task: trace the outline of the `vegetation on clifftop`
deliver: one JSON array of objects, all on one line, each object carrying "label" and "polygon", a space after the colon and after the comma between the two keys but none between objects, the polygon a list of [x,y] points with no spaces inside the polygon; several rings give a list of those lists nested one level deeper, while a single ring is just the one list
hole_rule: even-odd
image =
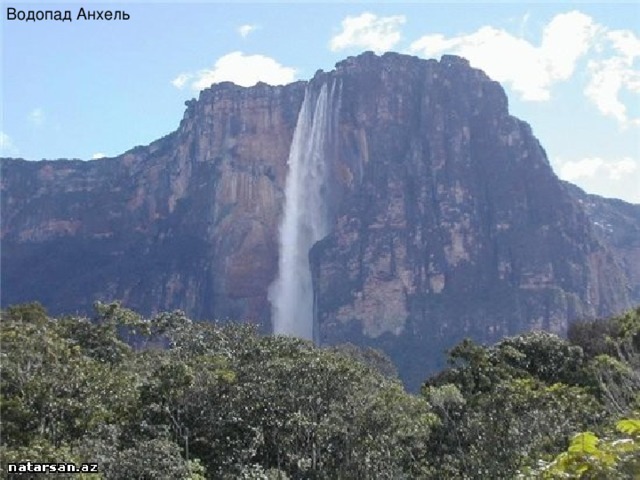
[{"label": "vegetation on clifftop", "polygon": [[68,475],[76,479],[295,479],[590,478],[639,478],[640,469],[640,308],[609,320],[576,323],[570,329],[567,341],[545,332],[531,332],[485,347],[465,340],[449,352],[450,368],[427,380],[419,396],[407,393],[394,375],[394,368],[382,354],[350,345],[324,350],[299,339],[259,335],[251,326],[193,322],[179,312],[164,313],[148,320],[116,304],[97,304],[94,318],[50,318],[39,304],[13,306],[1,313],[1,443],[2,473],[6,476],[8,462],[98,462],[100,473]]}]

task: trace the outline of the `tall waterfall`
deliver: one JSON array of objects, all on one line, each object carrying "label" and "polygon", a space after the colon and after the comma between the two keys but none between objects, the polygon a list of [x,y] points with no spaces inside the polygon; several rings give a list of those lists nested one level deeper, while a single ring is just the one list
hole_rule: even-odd
[{"label": "tall waterfall", "polygon": [[330,87],[324,82],[319,92],[309,83],[298,117],[288,158],[288,174],[285,186],[284,213],[279,233],[280,237],[279,272],[269,291],[269,298],[271,302],[274,333],[283,334],[309,339],[314,339],[313,291],[308,253],[313,245],[329,233],[329,224],[326,194],[328,187],[328,175],[332,159],[333,136],[339,104],[339,89],[333,81]]}]

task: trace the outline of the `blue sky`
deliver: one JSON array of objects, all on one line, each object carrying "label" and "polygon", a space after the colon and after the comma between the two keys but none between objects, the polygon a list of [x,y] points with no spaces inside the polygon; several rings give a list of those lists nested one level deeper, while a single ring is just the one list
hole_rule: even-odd
[{"label": "blue sky", "polygon": [[[101,155],[115,156],[137,145],[144,145],[174,130],[183,116],[184,101],[197,96],[198,90],[223,79],[249,86],[260,80],[275,84],[310,78],[318,69],[331,70],[336,62],[366,50],[403,52],[434,59],[446,53],[460,54],[503,84],[509,97],[511,112],[531,124],[557,174],[590,192],[640,203],[640,3],[451,3],[222,3],[82,2],[60,4],[46,0],[35,3],[8,0],[2,3],[2,117],[0,127],[0,155],[32,159],[79,158],[87,160]],[[71,10],[74,22],[7,22],[6,8]],[[125,10],[131,15],[128,21],[75,21],[79,8]]]}]

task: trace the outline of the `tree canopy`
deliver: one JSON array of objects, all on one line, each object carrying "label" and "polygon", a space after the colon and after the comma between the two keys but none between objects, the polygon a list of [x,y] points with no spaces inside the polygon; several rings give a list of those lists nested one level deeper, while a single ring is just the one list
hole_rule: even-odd
[{"label": "tree canopy", "polygon": [[1,358],[0,395],[2,472],[13,462],[96,462],[98,473],[60,474],[56,478],[105,479],[257,479],[638,478],[640,467],[640,308],[606,321],[578,323],[570,328],[568,341],[544,332],[525,333],[486,347],[466,339],[449,352],[450,368],[426,380],[420,395],[407,393],[397,379],[393,365],[383,353],[350,345],[322,349],[296,338],[260,335],[251,325],[192,321],[180,312],[166,312],[147,319],[115,303],[97,304],[93,318],[73,316],[51,318],[40,304],[17,305],[2,312],[0,331]]}]

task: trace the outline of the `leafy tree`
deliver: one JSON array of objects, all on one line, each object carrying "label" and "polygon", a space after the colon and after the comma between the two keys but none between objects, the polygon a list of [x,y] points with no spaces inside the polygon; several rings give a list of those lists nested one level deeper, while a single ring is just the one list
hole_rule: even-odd
[{"label": "leafy tree", "polygon": [[617,336],[615,323],[609,320],[597,319],[599,320],[584,320],[571,323],[568,328],[567,335],[569,342],[582,348],[586,358],[592,359],[600,355],[615,355],[615,349],[610,340]]},{"label": "leafy tree", "polygon": [[428,381],[423,389],[423,394],[438,415],[439,423],[430,437],[427,449],[430,453],[430,475],[434,478],[512,478],[521,470],[540,458],[545,458],[561,450],[571,435],[587,426],[597,426],[605,412],[585,383],[585,363],[581,348],[574,346],[554,335],[542,332],[532,332],[504,340],[491,347],[479,346],[468,340],[462,342],[450,351],[450,368]]},{"label": "leafy tree", "polygon": [[[65,317],[53,320],[38,303],[12,307],[3,312],[0,333],[2,367],[0,371],[1,461],[50,461],[99,462],[101,473],[72,478],[280,479],[527,478],[612,478],[634,478],[638,468],[638,409],[640,388],[638,344],[640,322],[637,310],[604,322],[605,341],[583,350],[579,334],[573,344],[550,334],[536,332],[508,338],[488,348],[466,340],[450,351],[450,368],[427,381],[419,397],[404,392],[387,358],[379,352],[348,345],[322,350],[303,340],[279,336],[261,336],[253,326],[190,321],[182,312],[166,312],[147,320],[115,303],[97,304],[94,318]],[[604,428],[614,422],[618,430]]]},{"label": "leafy tree", "polygon": [[579,433],[574,436],[566,451],[560,454],[552,461],[547,463],[543,462],[541,466],[537,471],[537,476],[547,479],[608,479],[612,478],[623,479],[636,479],[640,474],[640,417],[618,420],[615,431],[601,438],[589,431]]},{"label": "leafy tree", "polygon": [[553,334],[541,331],[534,331],[515,337],[504,339],[493,349],[498,362],[502,362],[518,370],[522,371],[543,382],[550,384],[559,382],[572,385],[581,384],[584,379],[584,372],[585,364],[583,351],[580,347],[575,346]]},{"label": "leafy tree", "polygon": [[[580,323],[577,331],[584,329],[591,330],[595,324],[599,330],[599,334],[590,339],[585,339],[581,336],[574,333],[572,337],[574,341],[591,353],[586,371],[602,400],[606,405],[608,410],[618,416],[627,415],[640,407],[640,307],[620,315],[606,320]],[[592,346],[598,344],[598,349]]]}]

